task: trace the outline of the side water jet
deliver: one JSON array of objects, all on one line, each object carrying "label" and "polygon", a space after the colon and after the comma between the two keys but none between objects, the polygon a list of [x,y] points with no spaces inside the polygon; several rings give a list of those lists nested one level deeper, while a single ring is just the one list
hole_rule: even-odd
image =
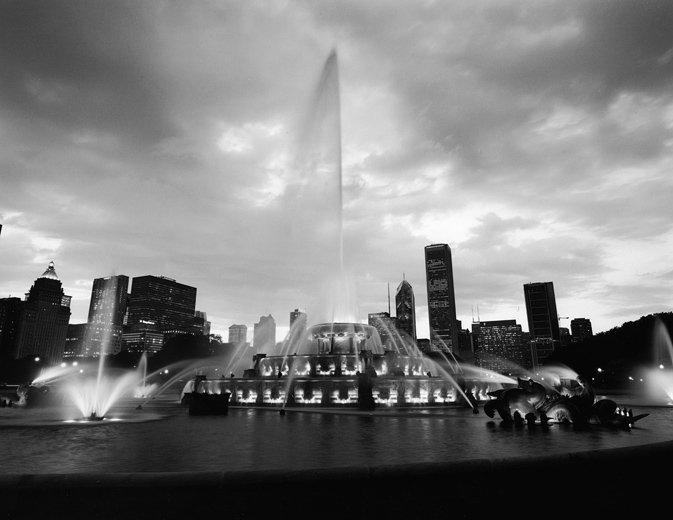
[{"label": "side water jet", "polygon": [[653,347],[653,355],[654,367],[645,370],[643,377],[646,385],[646,397],[655,403],[660,404],[673,405],[673,343],[669,332],[665,324],[660,317],[657,317],[654,324]]}]

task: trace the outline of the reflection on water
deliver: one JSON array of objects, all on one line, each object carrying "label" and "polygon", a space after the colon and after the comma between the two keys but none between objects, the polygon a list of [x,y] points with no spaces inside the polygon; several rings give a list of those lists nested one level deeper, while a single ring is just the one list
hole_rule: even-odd
[{"label": "reflection on water", "polygon": [[548,428],[507,425],[461,408],[445,409],[427,412],[415,411],[376,412],[372,414],[288,412],[284,417],[275,410],[231,409],[228,416],[192,417],[177,402],[156,400],[136,411],[132,402],[110,414],[123,420],[94,423],[65,423],[54,409],[0,409],[0,424],[4,449],[0,471],[6,474],[29,473],[225,471],[273,469],[296,469],[454,461],[483,458],[532,457],[557,453],[613,448],[671,440],[673,428],[673,409],[669,407],[637,408],[638,413],[651,413],[630,431],[595,428],[579,431],[568,425],[552,425]]}]

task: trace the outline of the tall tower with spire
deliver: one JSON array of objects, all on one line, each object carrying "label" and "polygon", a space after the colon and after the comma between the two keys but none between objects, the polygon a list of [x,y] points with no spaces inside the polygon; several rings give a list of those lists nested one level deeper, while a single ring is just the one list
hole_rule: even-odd
[{"label": "tall tower with spire", "polygon": [[415,300],[413,288],[403,274],[403,280],[399,285],[396,291],[395,299],[396,303],[396,307],[397,329],[407,333],[411,339],[415,342],[417,338],[416,333]]},{"label": "tall tower with spire", "polygon": [[71,313],[70,308],[71,297],[64,294],[61,282],[55,270],[54,262],[50,262],[47,268],[41,276],[37,278],[22,304],[15,347],[14,358],[22,358],[28,356],[36,356],[49,363],[56,364],[62,361],[66,340],[68,325]]}]

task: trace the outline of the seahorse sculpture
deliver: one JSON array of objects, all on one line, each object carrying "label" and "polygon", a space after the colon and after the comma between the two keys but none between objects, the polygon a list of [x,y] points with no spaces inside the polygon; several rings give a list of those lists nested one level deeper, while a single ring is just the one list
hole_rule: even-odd
[{"label": "seahorse sculpture", "polygon": [[650,414],[634,415],[631,410],[620,410],[615,402],[609,399],[598,399],[593,389],[584,378],[578,376],[578,386],[572,389],[564,388],[547,388],[538,382],[531,379],[518,378],[518,387],[489,392],[492,399],[484,405],[484,411],[488,417],[494,417],[497,411],[503,421],[533,424],[537,421],[544,423],[570,423],[578,425],[586,425],[590,424],[617,427],[630,428],[635,422]]}]

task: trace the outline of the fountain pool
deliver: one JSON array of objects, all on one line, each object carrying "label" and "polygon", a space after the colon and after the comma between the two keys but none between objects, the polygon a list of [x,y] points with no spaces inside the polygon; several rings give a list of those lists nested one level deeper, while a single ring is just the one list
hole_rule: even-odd
[{"label": "fountain pool", "polygon": [[267,408],[231,408],[227,416],[195,417],[188,415],[176,396],[163,395],[151,400],[140,410],[136,410],[139,399],[123,398],[108,412],[106,422],[79,422],[73,406],[0,409],[0,422],[3,444],[13,448],[3,453],[0,474],[196,472],[281,470],[286,471],[347,467],[355,465],[384,466],[400,464],[467,461],[476,459],[531,458],[577,451],[609,449],[656,443],[673,439],[673,407],[640,407],[638,401],[626,396],[616,396],[618,404],[649,412],[649,416],[629,430],[598,428],[579,430],[571,425],[555,424],[547,428],[510,425],[460,407],[425,409],[384,409],[368,412],[349,409],[288,409],[284,417]]},{"label": "fountain pool", "polygon": [[[283,416],[267,408],[232,408],[227,416],[194,417],[187,414],[175,396],[159,396],[137,411],[135,398],[120,399],[107,415],[126,421],[66,422],[37,408],[0,408],[0,426],[4,450],[0,467],[0,491],[5,498],[2,511],[9,515],[31,514],[52,515],[84,509],[97,518],[225,514],[229,519],[271,515],[331,518],[390,518],[400,514],[464,518],[534,508],[548,518],[566,518],[570,510],[580,514],[648,513],[664,492],[663,481],[653,469],[673,462],[673,407],[639,407],[651,415],[629,430],[598,428],[583,430],[564,424],[531,427],[492,421],[461,407],[373,411],[312,409],[290,410]],[[621,406],[639,406],[631,397],[613,396]]]}]

